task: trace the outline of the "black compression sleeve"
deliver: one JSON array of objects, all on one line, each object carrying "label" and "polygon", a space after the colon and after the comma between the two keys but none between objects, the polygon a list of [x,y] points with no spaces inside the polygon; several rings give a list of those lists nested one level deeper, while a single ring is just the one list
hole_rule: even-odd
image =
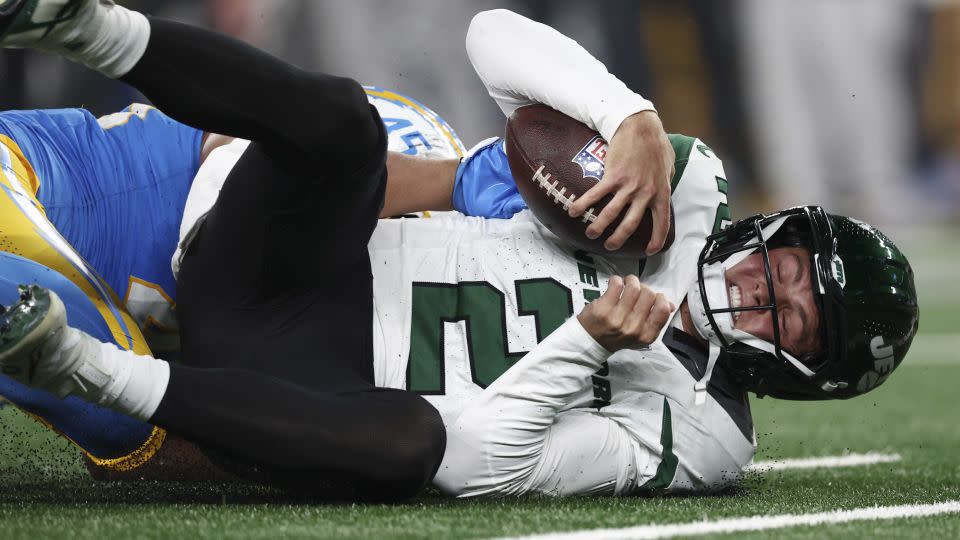
[{"label": "black compression sleeve", "polygon": [[239,369],[200,369],[171,364],[171,377],[167,392],[151,422],[225,454],[253,463],[272,472],[280,487],[294,487],[301,491],[309,491],[334,479],[349,484],[356,494],[364,498],[397,499],[415,495],[430,481],[439,466],[445,446],[445,433],[439,413],[420,396],[406,391],[372,388],[339,392],[315,391],[260,373]]}]

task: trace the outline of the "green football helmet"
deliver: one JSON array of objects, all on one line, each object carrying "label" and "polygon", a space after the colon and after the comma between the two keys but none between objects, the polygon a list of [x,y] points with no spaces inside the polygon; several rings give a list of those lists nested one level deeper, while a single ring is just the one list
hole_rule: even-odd
[{"label": "green football helmet", "polygon": [[[856,219],[828,214],[820,206],[802,206],[767,215],[757,215],[740,221],[709,237],[698,262],[700,299],[712,331],[710,337],[720,343],[721,361],[729,373],[749,391],[778,398],[806,400],[844,399],[865,393],[882,384],[904,359],[918,328],[918,306],[912,269],[904,254],[879,230]],[[820,350],[796,357],[784,349],[780,342],[777,305],[768,253],[772,249],[783,246],[806,247],[812,255],[812,287],[820,314]],[[770,300],[768,304],[746,308],[711,305],[704,277],[717,262],[735,260],[755,251],[762,254]],[[753,339],[741,339],[720,319],[742,309],[770,311],[773,320],[774,342],[768,346]]]}]

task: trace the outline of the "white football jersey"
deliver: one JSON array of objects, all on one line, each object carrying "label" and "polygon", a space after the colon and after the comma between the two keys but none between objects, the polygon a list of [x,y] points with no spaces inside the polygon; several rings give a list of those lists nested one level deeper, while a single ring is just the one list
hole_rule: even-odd
[{"label": "white football jersey", "polygon": [[[606,353],[579,326],[574,315],[604,290],[611,275],[639,274],[641,281],[679,306],[696,276],[696,263],[706,237],[729,218],[722,164],[701,141],[674,135],[678,178],[673,196],[677,238],[670,249],[645,261],[584,254],[563,243],[526,211],[508,220],[489,220],[452,214],[437,218],[381,221],[369,245],[374,277],[375,376],[378,386],[408,389],[422,394],[440,411],[449,434],[447,454],[435,480],[443,490],[459,495],[510,494],[534,491],[561,494],[588,493],[630,493],[642,488],[664,488],[672,491],[714,489],[728,485],[751,460],[755,446],[745,393],[726,386],[723,374],[715,375],[706,404],[694,405],[694,385],[705,369],[706,351],[674,327],[647,350]],[[560,344],[557,358],[548,350],[524,356],[555,330],[561,340],[575,336],[573,348]],[[571,361],[566,355],[590,357],[592,350],[596,358]],[[491,431],[503,440],[490,441]]]},{"label": "white football jersey", "polygon": [[[434,482],[450,494],[469,495],[541,492],[557,494],[626,493],[655,488],[673,491],[718,489],[736,480],[752,458],[754,446],[749,410],[744,393],[730,388],[721,369],[715,370],[706,404],[695,406],[693,386],[705,369],[706,353],[671,327],[647,350],[606,353],[582,330],[573,315],[604,290],[610,275],[638,274],[643,282],[679,306],[695,278],[696,262],[706,236],[730,221],[722,163],[698,140],[673,135],[678,180],[672,197],[676,238],[671,249],[644,261],[577,253],[552,234],[526,210],[509,220],[485,220],[452,212],[432,217],[380,221],[369,245],[374,278],[375,375],[378,386],[409,389],[425,396],[440,412],[448,431],[447,453]],[[240,141],[214,151],[201,169],[188,200],[183,227],[184,241],[215,201],[223,182],[247,144]],[[516,402],[509,399],[520,394],[528,399]]]}]

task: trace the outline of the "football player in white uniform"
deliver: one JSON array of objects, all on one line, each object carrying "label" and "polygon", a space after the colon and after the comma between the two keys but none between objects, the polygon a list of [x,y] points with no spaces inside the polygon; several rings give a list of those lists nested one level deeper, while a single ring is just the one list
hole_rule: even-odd
[{"label": "football player in white uniform", "polygon": [[[721,488],[736,480],[752,458],[755,446],[746,391],[803,399],[847,397],[871,390],[901,362],[916,330],[916,301],[909,265],[893,244],[871,227],[809,207],[747,219],[727,229],[726,182],[721,164],[706,145],[692,138],[672,137],[677,158],[671,186],[677,237],[671,249],[642,261],[574,252],[524,211],[501,222],[451,213],[437,218],[381,221],[368,244],[374,276],[373,371],[377,386],[405,389],[424,395],[441,414],[448,443],[434,483],[454,495],[636,493],[644,490],[701,491]],[[578,46],[547,28],[499,10],[476,17],[467,40],[472,62],[505,112],[529,102],[543,102],[611,136],[639,97],[623,88]],[[0,359],[6,366],[29,365],[54,377],[69,393],[96,400],[118,385],[112,373],[97,382],[83,375],[83,366],[130,362],[129,353],[91,345],[85,335],[68,344],[31,327],[62,329],[65,322],[54,297],[38,293],[7,316],[11,329]],[[499,44],[513,50],[530,50],[526,38],[565,60],[561,66],[519,54],[510,64],[531,77],[505,81],[489,55]],[[149,419],[140,391],[151,384],[132,384],[135,373],[108,406]],[[197,180],[222,184],[232,165],[229,144]],[[593,74],[606,92],[583,108],[582,80]],[[194,200],[195,218],[200,218],[215,202]],[[210,424],[223,421],[223,411],[200,410]],[[184,245],[189,245],[196,228],[188,220],[183,227]],[[220,448],[240,452],[223,439],[213,440]],[[84,385],[63,384],[79,375]],[[68,367],[62,357],[81,358]]]}]

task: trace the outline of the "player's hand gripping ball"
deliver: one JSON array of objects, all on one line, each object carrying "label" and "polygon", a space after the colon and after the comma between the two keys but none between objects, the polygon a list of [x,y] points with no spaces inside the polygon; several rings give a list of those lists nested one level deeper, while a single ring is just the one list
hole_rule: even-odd
[{"label": "player's hand gripping ball", "polygon": [[[618,217],[598,238],[590,240],[584,232],[613,198],[610,194],[581,216],[575,218],[568,216],[568,210],[575,200],[603,179],[607,142],[596,131],[562,113],[543,105],[531,105],[519,108],[511,115],[507,123],[505,137],[507,157],[520,194],[539,221],[560,238],[578,248],[597,254],[645,258],[653,226],[652,212],[648,209],[636,231],[618,251],[611,252],[604,248],[604,243],[616,229],[623,216]],[[673,214],[671,210],[671,223],[663,250],[667,249],[675,239]]]}]

